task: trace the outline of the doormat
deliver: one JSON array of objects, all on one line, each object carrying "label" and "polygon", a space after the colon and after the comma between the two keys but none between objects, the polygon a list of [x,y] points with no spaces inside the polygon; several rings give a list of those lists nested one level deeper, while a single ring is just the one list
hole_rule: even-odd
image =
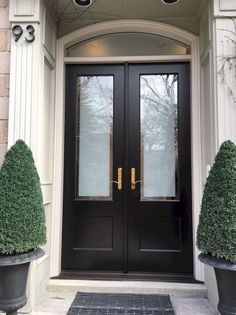
[{"label": "doormat", "polygon": [[150,295],[128,294],[117,294],[95,293],[82,293],[78,292],[67,314],[68,315],[134,315],[173,315],[175,314],[171,303],[169,295]]}]

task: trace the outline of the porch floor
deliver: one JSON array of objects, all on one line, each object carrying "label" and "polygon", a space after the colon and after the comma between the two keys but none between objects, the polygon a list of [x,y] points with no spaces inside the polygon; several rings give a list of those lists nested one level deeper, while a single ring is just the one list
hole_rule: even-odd
[{"label": "porch floor", "polygon": [[[31,314],[32,315],[66,315],[69,308],[71,304],[74,299],[75,295],[74,293],[61,293],[51,292],[46,295],[39,305],[36,306]],[[209,301],[205,298],[184,297],[172,296],[171,297],[172,304],[175,311],[176,315],[214,315],[218,314],[213,308]]]},{"label": "porch floor", "polygon": [[36,306],[35,306],[31,315],[66,315],[68,310],[74,299],[77,292],[117,293],[154,294],[169,294],[171,298],[172,304],[176,315],[214,315],[218,314],[206,297],[207,291],[204,284],[182,283],[155,282],[149,281],[103,281],[81,280],[57,280],[51,279],[48,284],[47,290],[48,290],[41,302]]}]

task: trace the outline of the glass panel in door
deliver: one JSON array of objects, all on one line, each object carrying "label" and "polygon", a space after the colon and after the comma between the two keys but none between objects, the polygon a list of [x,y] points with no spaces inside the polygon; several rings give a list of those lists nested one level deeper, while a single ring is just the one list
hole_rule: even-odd
[{"label": "glass panel in door", "polygon": [[112,200],[112,167],[113,153],[112,149],[113,127],[113,76],[78,76],[77,87],[78,96],[77,111],[76,150],[77,172],[76,187],[77,185],[76,197],[79,199]]},{"label": "glass panel in door", "polygon": [[141,131],[141,200],[174,199],[178,199],[178,78],[176,74],[158,74],[154,75],[140,75],[140,103],[141,107],[140,111]]}]

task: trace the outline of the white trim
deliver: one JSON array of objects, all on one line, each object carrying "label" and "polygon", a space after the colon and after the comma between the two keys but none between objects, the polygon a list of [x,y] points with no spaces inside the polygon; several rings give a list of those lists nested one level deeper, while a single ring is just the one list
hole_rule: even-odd
[{"label": "white trim", "polygon": [[144,63],[153,62],[164,62],[169,61],[173,62],[177,61],[191,61],[191,55],[167,55],[169,56],[163,55],[164,56],[161,55],[157,56],[154,55],[150,56],[123,56],[106,57],[104,61],[104,57],[65,57],[64,60],[66,64],[73,64],[94,63],[122,63],[126,62],[133,63],[140,62]]},{"label": "white trim", "polygon": [[65,93],[64,80],[64,44],[59,40],[57,44],[56,74],[55,97],[55,125],[54,148],[54,169],[53,184],[52,213],[51,250],[50,275],[51,277],[56,276],[60,273],[61,269],[61,253],[62,231],[63,200],[63,185],[64,163],[64,97]]},{"label": "white trim", "polygon": [[[199,214],[202,190],[201,173],[201,147],[200,112],[200,68],[199,41],[197,36],[177,27],[158,22],[142,20],[119,20],[100,23],[83,28],[69,34],[59,39],[57,47],[56,88],[55,135],[54,186],[53,192],[52,235],[51,258],[51,276],[57,276],[61,270],[61,253],[62,231],[63,186],[64,145],[64,103],[65,93],[64,89],[65,71],[65,63],[78,62],[105,62],[117,62],[116,57],[108,58],[64,58],[65,49],[81,41],[101,35],[103,35],[120,32],[133,32],[149,33],[163,36],[174,39],[190,46],[191,46],[192,57],[186,56],[168,56],[156,58],[152,55],[150,60],[145,61],[176,61],[191,60],[191,113],[192,163],[192,184],[193,206],[193,221],[194,275],[197,280],[204,280],[204,273],[202,264],[198,261],[197,256],[198,252],[195,243],[197,226]],[[130,57],[118,58],[123,61]],[[141,61],[136,55],[135,60]]]},{"label": "white trim", "polygon": [[23,1],[19,0],[12,0],[10,1],[9,2],[10,6],[9,11],[9,20],[12,22],[16,23],[27,22],[27,23],[32,22],[39,22],[40,20],[40,0]]},{"label": "white trim", "polygon": [[163,23],[159,22],[143,20],[132,19],[128,20],[124,19],[125,20],[120,20],[104,22],[95,24],[82,28],[60,38],[59,40],[63,45],[65,49],[79,42],[98,36],[116,33],[127,32],[145,33],[149,33],[162,36],[171,38],[175,40],[183,43],[187,45],[191,45],[194,37],[197,36],[189,32],[177,27]]},{"label": "white trim", "polygon": [[200,281],[204,281],[204,268],[203,264],[199,262],[198,257],[199,252],[196,246],[196,235],[199,218],[201,202],[202,192],[202,176],[201,172],[202,168],[201,163],[202,158],[201,149],[201,120],[200,113],[201,115],[200,102],[201,97],[200,90],[200,58],[199,43],[199,39],[197,36],[192,42],[192,49],[191,84],[191,132],[192,154],[192,207],[193,229],[193,240],[194,272],[195,278]]},{"label": "white trim", "polygon": [[214,16],[218,18],[224,17],[222,18],[231,17],[236,17],[236,7],[235,0],[213,0]]}]

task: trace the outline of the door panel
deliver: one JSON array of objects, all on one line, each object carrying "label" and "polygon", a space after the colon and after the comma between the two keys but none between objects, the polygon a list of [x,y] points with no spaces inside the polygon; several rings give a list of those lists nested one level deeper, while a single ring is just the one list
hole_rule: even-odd
[{"label": "door panel", "polygon": [[192,241],[191,218],[191,166],[189,96],[189,69],[188,64],[162,64],[158,65],[130,65],[129,70],[129,119],[129,168],[136,168],[136,180],[141,180],[133,191],[130,185],[129,197],[128,242],[128,270],[135,270],[166,272],[192,272]]},{"label": "door panel", "polygon": [[67,70],[65,132],[64,210],[63,225],[63,246],[62,263],[63,269],[107,270],[105,269],[122,270],[123,266],[123,222],[124,194],[113,181],[117,180],[117,171],[123,163],[124,153],[124,146],[123,142],[124,134],[124,71],[122,66],[76,66],[68,65]]},{"label": "door panel", "polygon": [[168,64],[122,65],[67,65],[66,107],[64,202],[62,263],[63,269],[143,271],[170,273],[192,273],[191,183],[191,163],[189,93],[189,65],[185,63]]}]

